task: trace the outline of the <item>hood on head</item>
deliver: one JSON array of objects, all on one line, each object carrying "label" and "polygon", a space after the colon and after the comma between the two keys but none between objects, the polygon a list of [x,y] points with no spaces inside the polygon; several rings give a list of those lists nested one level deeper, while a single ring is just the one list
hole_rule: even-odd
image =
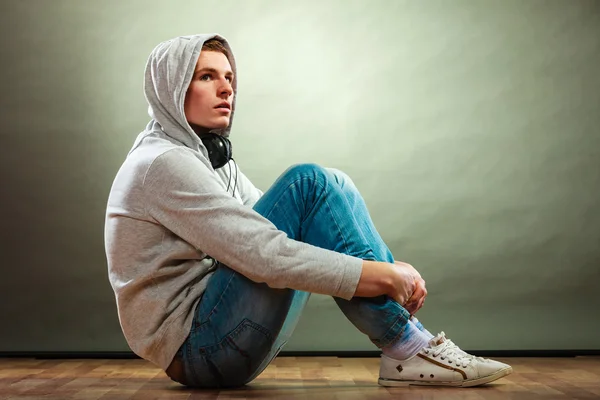
[{"label": "hood on head", "polygon": [[234,56],[226,39],[218,34],[200,34],[196,35],[181,36],[163,42],[156,46],[151,53],[146,65],[144,87],[145,96],[149,104],[148,113],[160,126],[167,135],[191,148],[203,147],[197,133],[192,128],[185,118],[184,103],[187,89],[191,81],[203,44],[208,40],[214,38],[222,42],[229,53],[228,59],[234,74],[232,85],[234,92],[230,116],[229,125],[224,128],[213,129],[209,131],[227,137],[230,133],[234,115],[237,95],[237,74]]}]

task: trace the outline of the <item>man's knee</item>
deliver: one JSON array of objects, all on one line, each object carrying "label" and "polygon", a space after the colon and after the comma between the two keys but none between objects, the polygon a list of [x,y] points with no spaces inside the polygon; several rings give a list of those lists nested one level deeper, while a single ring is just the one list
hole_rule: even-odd
[{"label": "man's knee", "polygon": [[354,191],[358,190],[352,180],[347,174],[340,170],[335,168],[325,167],[315,163],[298,163],[300,164],[295,164],[289,167],[284,173],[288,178],[293,180],[305,178],[312,179],[320,179],[324,181],[334,182],[338,184],[343,190]]},{"label": "man's knee", "polygon": [[330,172],[335,178],[335,181],[344,189],[357,190],[355,185],[351,178],[345,173],[342,171],[338,169],[334,168],[326,168],[326,170]]},{"label": "man's knee", "polygon": [[335,176],[337,183],[341,183],[345,181],[351,181],[350,177],[342,171],[338,169],[334,168],[327,167],[326,170],[330,172],[333,176]]},{"label": "man's knee", "polygon": [[321,173],[326,173],[327,169],[315,163],[298,163],[290,166],[284,173],[297,176],[312,176],[316,173],[317,174]]},{"label": "man's knee", "polygon": [[313,176],[316,174],[321,174],[326,176],[330,178],[335,176],[337,183],[344,182],[353,183],[350,177],[342,171],[338,169],[329,167],[324,167],[316,163],[299,163],[291,166],[285,171],[286,174],[290,174],[300,176]]}]

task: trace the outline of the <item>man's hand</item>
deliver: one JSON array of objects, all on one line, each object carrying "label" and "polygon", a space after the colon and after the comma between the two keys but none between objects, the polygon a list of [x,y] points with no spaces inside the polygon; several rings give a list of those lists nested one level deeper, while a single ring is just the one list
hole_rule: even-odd
[{"label": "man's hand", "polygon": [[417,270],[409,264],[396,260],[394,264],[383,262],[363,260],[363,266],[360,279],[357,286],[354,296],[359,297],[375,297],[381,295],[386,295],[390,297],[405,308],[413,315],[421,308],[424,302],[427,292],[425,288],[425,282]]},{"label": "man's hand", "polygon": [[416,277],[414,273],[407,268],[399,268],[396,264],[367,260],[363,260],[363,266],[360,279],[356,290],[353,296],[362,297],[374,297],[382,295],[387,295],[402,305],[406,304],[413,294],[416,287]]},{"label": "man's hand", "polygon": [[427,294],[427,290],[425,286],[425,282],[422,278],[419,272],[410,264],[399,261],[395,261],[395,265],[399,268],[404,270],[415,277],[415,287],[414,291],[411,296],[405,304],[400,304],[413,316],[423,305],[425,301]]}]

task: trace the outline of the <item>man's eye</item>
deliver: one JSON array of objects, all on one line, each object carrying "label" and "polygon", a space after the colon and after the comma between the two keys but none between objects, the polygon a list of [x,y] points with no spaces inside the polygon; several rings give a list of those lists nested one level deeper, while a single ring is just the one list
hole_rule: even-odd
[{"label": "man's eye", "polygon": [[[206,80],[203,78],[207,77],[211,77],[211,74],[205,74],[199,77],[200,80]],[[228,83],[232,83],[233,79],[232,77],[226,77],[226,79],[230,82]]]}]

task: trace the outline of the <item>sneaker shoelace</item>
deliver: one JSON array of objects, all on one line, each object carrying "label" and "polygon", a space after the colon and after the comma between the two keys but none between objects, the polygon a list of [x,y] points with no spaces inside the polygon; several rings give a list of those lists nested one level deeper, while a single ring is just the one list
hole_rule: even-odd
[{"label": "sneaker shoelace", "polygon": [[449,359],[449,363],[453,363],[457,366],[467,367],[473,360],[472,356],[464,356],[462,351],[457,351],[459,348],[450,341],[448,340],[435,347],[426,349],[424,350],[426,354],[432,353],[434,358],[440,357],[442,360]]},{"label": "sneaker shoelace", "polygon": [[484,358],[472,355],[468,353],[461,349],[449,339],[446,339],[450,346],[454,347],[456,352],[457,352],[463,356],[480,362],[484,362],[487,360]]},{"label": "sneaker shoelace", "polygon": [[442,331],[440,334],[441,339],[444,341],[448,342],[451,347],[455,348],[455,351],[463,356],[463,357],[470,358],[476,361],[481,362],[485,362],[486,360],[487,359],[481,357],[475,356],[472,355],[459,348],[458,346],[445,336],[445,332]]}]

